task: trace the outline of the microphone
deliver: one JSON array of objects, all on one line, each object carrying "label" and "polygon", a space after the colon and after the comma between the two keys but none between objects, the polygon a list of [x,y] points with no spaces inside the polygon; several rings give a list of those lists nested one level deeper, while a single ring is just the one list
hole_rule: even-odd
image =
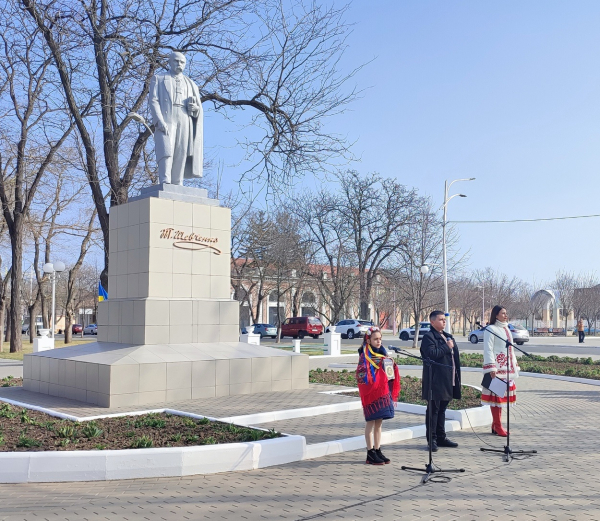
[{"label": "microphone", "polygon": [[389,350],[391,350],[397,353],[399,353],[403,350],[402,349],[394,346],[392,346],[391,345],[386,348]]}]

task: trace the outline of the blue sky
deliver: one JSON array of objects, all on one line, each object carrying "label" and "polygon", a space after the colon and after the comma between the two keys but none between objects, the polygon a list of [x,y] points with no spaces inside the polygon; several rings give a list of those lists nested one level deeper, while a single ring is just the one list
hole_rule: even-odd
[{"label": "blue sky", "polygon": [[[600,47],[600,1],[433,1],[363,0],[352,3],[346,20],[354,24],[343,66],[347,70],[372,60],[353,80],[365,93],[345,113],[327,122],[332,131],[348,134],[359,162],[353,167],[365,173],[375,171],[415,187],[442,203],[444,180],[475,176],[477,181],[454,185],[469,198],[453,200],[449,206],[449,220],[478,220],[550,217],[600,213],[598,178],[600,171],[600,69],[597,64]],[[458,225],[461,252],[471,251],[470,268],[477,269],[489,266],[530,281],[550,280],[560,268],[580,272],[596,271],[600,248],[595,234],[600,218],[536,223]],[[227,142],[211,136],[208,145]],[[205,133],[210,131],[211,114],[207,114]],[[217,123],[212,129],[220,133],[225,127]]]}]

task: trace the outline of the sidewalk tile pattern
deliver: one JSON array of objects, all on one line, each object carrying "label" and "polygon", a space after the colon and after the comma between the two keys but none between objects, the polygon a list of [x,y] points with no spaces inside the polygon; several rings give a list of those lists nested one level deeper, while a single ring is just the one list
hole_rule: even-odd
[{"label": "sidewalk tile pattern", "polygon": [[[589,521],[600,520],[600,478],[597,448],[597,427],[600,422],[600,392],[597,387],[576,383],[525,377],[518,380],[518,403],[513,409],[511,445],[513,449],[538,449],[538,455],[502,463],[500,455],[480,452],[479,448],[488,444],[501,448],[503,440],[488,433],[487,429],[463,430],[451,436],[461,445],[456,449],[441,448],[434,456],[434,464],[447,468],[465,467],[466,473],[452,475],[449,483],[419,484],[421,474],[402,471],[400,465],[423,466],[428,459],[422,438],[385,446],[385,453],[393,462],[383,467],[365,466],[363,451],[346,452],[317,459],[251,471],[195,477],[148,479],[113,482],[1,485],[0,490],[0,521],[67,520],[293,520],[297,521],[320,520],[444,520]],[[228,413],[239,414],[255,411],[256,405],[242,412],[240,404],[230,404]],[[476,384],[480,374],[464,373],[466,382]],[[344,398],[322,398],[330,395],[319,395],[318,401]]]}]

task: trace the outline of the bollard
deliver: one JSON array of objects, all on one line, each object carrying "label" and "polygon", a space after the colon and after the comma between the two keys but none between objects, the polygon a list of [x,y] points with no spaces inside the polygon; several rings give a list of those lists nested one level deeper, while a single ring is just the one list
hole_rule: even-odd
[{"label": "bollard", "polygon": [[337,356],[341,355],[341,334],[333,332],[324,334],[324,354],[333,356]]},{"label": "bollard", "polygon": [[47,329],[40,329],[40,338],[34,338],[33,345],[33,353],[54,349],[54,339],[47,336],[51,330]]},{"label": "bollard", "polygon": [[299,339],[295,339],[293,340],[292,341],[293,347],[293,351],[294,353],[298,353],[302,352],[300,350],[301,340]]},{"label": "bollard", "polygon": [[241,334],[238,340],[242,343],[246,343],[254,345],[260,345],[261,335],[252,333],[249,333],[245,334]]}]

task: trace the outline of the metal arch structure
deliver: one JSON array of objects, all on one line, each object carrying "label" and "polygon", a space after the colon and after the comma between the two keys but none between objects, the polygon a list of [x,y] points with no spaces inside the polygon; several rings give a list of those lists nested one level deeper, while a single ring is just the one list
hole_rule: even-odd
[{"label": "metal arch structure", "polygon": [[543,315],[542,316],[544,321],[549,321],[544,318],[544,314],[549,320],[550,312],[550,308],[552,307],[552,328],[558,328],[558,322],[560,306],[559,294],[558,291],[549,289],[540,289],[531,296],[531,301],[532,301],[538,298],[545,298]]}]

